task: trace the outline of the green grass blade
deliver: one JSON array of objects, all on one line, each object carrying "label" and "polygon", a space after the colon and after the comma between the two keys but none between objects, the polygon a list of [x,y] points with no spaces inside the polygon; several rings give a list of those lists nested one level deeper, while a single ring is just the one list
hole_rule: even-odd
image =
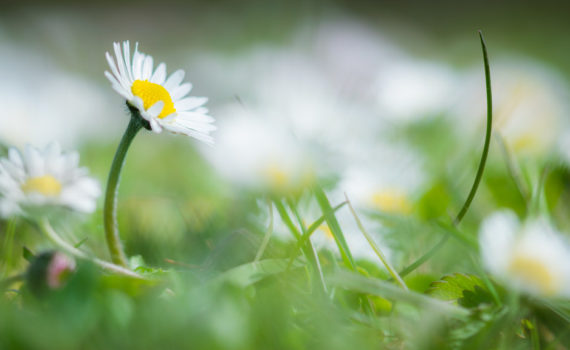
[{"label": "green grass blade", "polygon": [[[478,168],[473,184],[466,200],[453,222],[453,226],[457,226],[461,222],[468,210],[474,198],[477,191],[484,172],[489,150],[492,131],[492,96],[490,70],[487,49],[481,30],[479,34],[483,54],[485,75],[486,87],[487,111],[487,118],[485,139],[482,153]],[[428,260],[445,244],[449,237],[449,234],[441,238],[439,242],[437,242],[435,246],[426,253],[400,272],[400,276],[404,276],[411,272]]]},{"label": "green grass blade", "polygon": [[326,195],[320,186],[316,184],[313,191],[326,221],[338,247],[342,258],[345,264],[353,270],[356,270],[356,265],[353,258],[343,233],[337,220],[332,207]]}]

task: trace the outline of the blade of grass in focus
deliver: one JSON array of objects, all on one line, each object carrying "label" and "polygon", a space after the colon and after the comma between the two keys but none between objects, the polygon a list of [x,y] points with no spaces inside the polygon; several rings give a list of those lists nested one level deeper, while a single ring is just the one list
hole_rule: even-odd
[{"label": "blade of grass in focus", "polygon": [[[492,131],[492,96],[490,70],[488,55],[485,41],[482,32],[478,32],[482,49],[484,64],[487,107],[487,114],[486,131],[484,145],[476,176],[467,198],[453,222],[453,226],[459,225],[467,212],[476,194],[484,172],[489,150]],[[450,236],[450,234],[446,234],[434,247],[400,272],[400,276],[405,276],[420,266],[438,251],[446,242]]]}]

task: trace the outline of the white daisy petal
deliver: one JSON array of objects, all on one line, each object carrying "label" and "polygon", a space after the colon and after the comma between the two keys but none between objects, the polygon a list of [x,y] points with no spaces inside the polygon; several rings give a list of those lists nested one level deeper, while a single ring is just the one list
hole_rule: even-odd
[{"label": "white daisy petal", "polygon": [[153,65],[153,60],[152,56],[146,56],[144,59],[142,73],[142,77],[141,75],[142,80],[148,80],[151,78]]},{"label": "white daisy petal", "polygon": [[142,69],[145,55],[139,52],[138,51],[138,41],[135,45],[135,50],[133,58],[133,76],[134,80],[138,80],[142,79]]},{"label": "white daisy petal", "polygon": [[182,113],[178,113],[178,117],[189,121],[208,123],[212,123],[216,120],[214,118],[208,115],[202,113],[194,112],[180,112]]},{"label": "white daisy petal", "polygon": [[183,80],[185,75],[185,71],[181,69],[179,69],[170,75],[170,76],[166,81],[164,85],[165,89],[169,91],[178,86]]},{"label": "white daisy petal", "polygon": [[204,97],[189,97],[181,100],[175,103],[175,106],[176,110],[181,111],[188,111],[201,106],[202,105],[207,102],[208,99]]},{"label": "white daisy petal", "polygon": [[9,160],[11,162],[21,168],[23,168],[24,165],[23,162],[20,152],[15,148],[11,147],[8,152]]},{"label": "white daisy petal", "polygon": [[[163,127],[175,133],[181,133],[212,144],[213,138],[207,134],[217,128],[211,124],[215,120],[207,115],[208,109],[202,106],[209,100],[204,97],[186,97],[193,87],[190,83],[181,84],[186,73],[182,70],[177,70],[167,78],[166,63],[160,63],[153,71],[153,58],[138,51],[138,43],[135,44],[134,52],[131,59],[129,42],[114,43],[114,59],[108,52],[106,56],[111,71],[104,73],[114,89],[127,100],[130,105],[138,110],[141,117],[148,121],[153,132],[161,132]],[[136,90],[132,87],[136,81]],[[181,120],[177,126],[177,119]],[[150,104],[150,108],[144,108]]]},{"label": "white daisy petal", "polygon": [[164,63],[160,63],[156,69],[150,80],[153,83],[162,85],[164,82],[166,78],[166,64]]},{"label": "white daisy petal", "polygon": [[114,43],[114,48],[115,54],[117,61],[118,69],[120,73],[120,75],[123,79],[128,80],[128,76],[126,70],[125,63],[121,50],[120,44],[118,43]]},{"label": "white daisy petal", "polygon": [[123,49],[126,67],[127,71],[130,81],[134,81],[132,70],[130,52],[130,44],[128,40],[124,42],[123,43]]},{"label": "white daisy petal", "polygon": [[149,123],[153,132],[157,133],[161,133],[162,132],[162,128],[158,121],[156,119],[153,119],[149,120]]},{"label": "white daisy petal", "polygon": [[182,98],[188,94],[191,90],[192,88],[192,84],[188,83],[184,83],[175,88],[171,94],[172,100],[176,101]]},{"label": "white daisy petal", "polygon": [[153,117],[154,118],[156,118],[162,111],[164,107],[164,103],[163,101],[159,101],[157,102],[147,110],[147,113]]},{"label": "white daisy petal", "polygon": [[87,169],[78,167],[79,155],[76,151],[63,154],[58,143],[52,143],[40,150],[28,144],[22,154],[15,149],[10,150],[7,158],[0,158],[0,216],[7,217],[21,214],[25,212],[29,215],[39,211],[31,211],[32,207],[55,206],[64,206],[82,212],[92,212],[96,206],[96,199],[102,193],[97,181],[87,176]]}]

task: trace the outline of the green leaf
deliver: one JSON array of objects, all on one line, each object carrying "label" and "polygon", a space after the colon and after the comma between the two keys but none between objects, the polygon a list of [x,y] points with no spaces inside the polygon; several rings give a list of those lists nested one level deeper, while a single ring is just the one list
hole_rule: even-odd
[{"label": "green leaf", "polygon": [[76,248],[80,248],[88,239],[88,237],[85,237],[76,244],[73,246]]},{"label": "green leaf", "polygon": [[[230,283],[242,287],[246,287],[255,283],[265,278],[282,272],[288,269],[288,259],[266,259],[257,262],[253,262],[238,266],[229,270],[214,278],[211,282],[214,283]],[[293,267],[299,267],[303,264],[293,264]]]},{"label": "green leaf", "polygon": [[35,255],[30,249],[24,246],[23,248],[23,252],[22,252],[24,259],[30,262],[34,259]]},{"label": "green leaf", "polygon": [[473,308],[483,304],[489,304],[494,302],[491,294],[481,279],[475,275],[455,273],[451,275],[447,275],[438,281],[432,282],[426,293],[427,294],[442,300],[455,302],[453,303],[469,308]]},{"label": "green leaf", "polygon": [[469,316],[470,312],[466,309],[462,307],[453,305],[417,292],[403,290],[393,284],[377,279],[363,276],[359,273],[345,271],[339,271],[334,274],[327,280],[330,285],[362,293],[379,296],[391,300],[422,307],[438,313],[447,314],[461,319]]}]

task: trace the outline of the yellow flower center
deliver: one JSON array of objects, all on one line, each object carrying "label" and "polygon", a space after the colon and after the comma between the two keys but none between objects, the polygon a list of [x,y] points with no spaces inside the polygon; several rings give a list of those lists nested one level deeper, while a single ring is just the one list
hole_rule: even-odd
[{"label": "yellow flower center", "polygon": [[523,282],[535,287],[542,293],[546,295],[554,295],[558,288],[558,283],[555,277],[545,264],[541,261],[535,258],[527,256],[515,256],[511,261],[508,271]]},{"label": "yellow flower center", "polygon": [[278,189],[282,189],[286,188],[289,184],[290,180],[289,176],[283,169],[276,165],[269,165],[264,172],[269,181],[272,186]]},{"label": "yellow flower center", "polygon": [[42,176],[29,178],[21,187],[25,193],[30,193],[34,192],[39,193],[45,196],[55,196],[59,195],[62,189],[61,183],[54,177],[50,175],[46,175]]},{"label": "yellow flower center", "polygon": [[146,80],[143,81],[139,80],[135,80],[132,85],[131,89],[133,94],[141,98],[143,102],[143,107],[147,110],[159,101],[163,101],[164,106],[158,118],[163,118],[171,114],[176,112],[172,99],[169,93],[162,85],[153,83]]},{"label": "yellow flower center", "polygon": [[382,191],[378,191],[371,196],[370,200],[372,205],[382,211],[395,214],[409,214],[412,210],[412,205],[403,192],[396,190],[384,190]]},{"label": "yellow flower center", "polygon": [[541,146],[537,135],[532,134],[531,132],[526,132],[528,133],[524,133],[513,140],[512,145],[514,152],[522,152],[526,150],[540,150]]}]

